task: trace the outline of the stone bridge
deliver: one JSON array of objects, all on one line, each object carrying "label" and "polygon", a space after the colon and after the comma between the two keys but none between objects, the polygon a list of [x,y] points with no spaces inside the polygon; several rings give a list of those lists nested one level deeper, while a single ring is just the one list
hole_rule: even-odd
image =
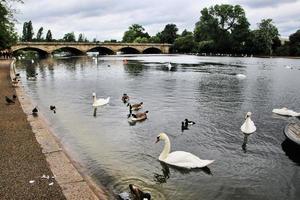
[{"label": "stone bridge", "polygon": [[90,42],[19,42],[11,47],[12,52],[15,52],[19,50],[32,50],[37,51],[40,55],[45,56],[52,54],[56,51],[66,51],[76,55],[86,54],[88,52],[98,52],[103,55],[107,55],[117,54],[117,52],[121,52],[125,54],[137,54],[142,53],[147,54],[151,53],[152,54],[162,53],[165,54],[169,53],[171,45],[163,43],[164,44],[158,43],[102,43],[98,42],[94,43]]}]

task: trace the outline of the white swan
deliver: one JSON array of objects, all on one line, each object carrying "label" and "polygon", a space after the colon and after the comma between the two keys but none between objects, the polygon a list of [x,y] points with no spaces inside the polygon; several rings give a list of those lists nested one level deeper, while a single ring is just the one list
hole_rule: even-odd
[{"label": "white swan", "polygon": [[101,98],[97,99],[96,97],[96,93],[91,94],[93,95],[93,107],[96,107],[104,105],[109,103],[110,97],[106,98],[107,99]]},{"label": "white swan", "polygon": [[250,117],[252,113],[251,112],[247,112],[246,116],[245,117],[245,121],[241,127],[241,131],[246,134],[250,134],[256,131],[256,127]]},{"label": "white swan", "polygon": [[245,79],[246,77],[246,75],[242,74],[236,74],[236,77],[240,79]]},{"label": "white swan", "polygon": [[171,71],[172,67],[173,67],[170,62],[169,62],[167,66],[169,71]]},{"label": "white swan", "polygon": [[159,157],[159,160],[168,164],[171,165],[175,166],[189,169],[194,168],[202,168],[214,162],[214,160],[203,160],[196,156],[188,152],[181,151],[177,151],[170,153],[171,147],[170,141],[168,137],[165,133],[161,133],[157,136],[157,140],[156,143],[160,141],[160,140],[164,140],[165,141],[165,145],[163,150]]},{"label": "white swan", "polygon": [[273,109],[272,112],[280,115],[289,116],[296,117],[300,116],[300,113],[298,113],[292,110],[290,110],[285,107],[284,107],[280,109]]}]

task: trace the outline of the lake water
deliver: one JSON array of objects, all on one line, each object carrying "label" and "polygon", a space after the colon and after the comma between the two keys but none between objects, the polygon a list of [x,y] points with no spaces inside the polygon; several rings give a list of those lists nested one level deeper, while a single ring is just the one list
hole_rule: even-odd
[{"label": "lake water", "polygon": [[[128,190],[128,184],[133,183],[152,193],[153,199],[179,199],[189,200],[202,199],[206,200],[215,199],[300,199],[300,152],[298,147],[284,137],[283,128],[291,119],[272,114],[272,109],[284,107],[300,112],[300,59],[261,58],[203,57],[184,55],[133,55],[128,57],[116,56],[100,56],[97,61],[90,57],[78,57],[42,60],[33,62],[24,60],[16,62],[26,92],[30,95],[51,124],[58,137],[72,155],[86,170],[87,174],[116,194]],[[181,150],[193,153],[203,159],[212,159],[216,160],[207,168],[188,171],[166,166],[157,160],[163,148],[163,142],[155,144],[156,136],[161,132],[166,132],[170,138],[172,150]],[[128,108],[121,100],[122,93],[127,93],[131,98],[130,103],[144,102],[143,111],[149,110],[148,119],[134,125],[129,124],[127,118]],[[252,119],[256,125],[258,131],[246,138],[240,129],[247,111],[252,111]],[[97,92],[97,97],[111,97],[109,105],[98,108],[96,117],[93,116],[92,99],[92,92]],[[195,121],[195,125],[182,133],[181,122],[186,118]],[[56,115],[48,109],[51,104],[58,108]],[[28,80],[25,76],[31,76],[38,72],[37,80]],[[169,61],[175,67],[173,71],[168,71],[166,67]],[[239,79],[235,74],[244,74],[247,78]],[[123,59],[128,59],[128,64],[123,63]]]}]

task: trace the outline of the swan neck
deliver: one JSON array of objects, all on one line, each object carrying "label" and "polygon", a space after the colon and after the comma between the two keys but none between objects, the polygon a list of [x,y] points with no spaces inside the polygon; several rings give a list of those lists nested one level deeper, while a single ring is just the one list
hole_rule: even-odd
[{"label": "swan neck", "polygon": [[168,156],[170,152],[171,148],[170,142],[169,138],[166,138],[165,141],[164,149],[163,150],[159,157],[159,160],[165,160]]}]

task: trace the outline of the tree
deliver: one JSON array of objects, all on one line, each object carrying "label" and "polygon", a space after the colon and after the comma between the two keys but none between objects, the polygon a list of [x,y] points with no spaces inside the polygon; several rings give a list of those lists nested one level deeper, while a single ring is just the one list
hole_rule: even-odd
[{"label": "tree", "polygon": [[236,6],[224,4],[220,5],[216,5],[209,8],[205,8],[201,10],[201,14],[200,21],[197,22],[195,26],[194,32],[195,42],[207,41],[214,42],[213,46],[215,47],[214,52],[222,52],[227,53],[233,51],[241,51],[245,43],[245,39],[249,33],[249,23],[246,17],[244,9],[239,5],[234,5]]},{"label": "tree", "polygon": [[40,27],[40,28],[37,33],[36,39],[38,40],[36,41],[42,41],[43,39],[42,34],[43,36],[43,27]]},{"label": "tree", "polygon": [[194,52],[196,45],[195,40],[194,42],[194,37],[192,32],[187,32],[189,31],[184,30],[181,35],[180,37],[176,38],[175,42],[174,43],[174,49],[176,52],[183,53],[187,53]]},{"label": "tree", "polygon": [[138,37],[132,42],[137,43],[148,43],[149,41],[149,39],[145,37]]},{"label": "tree", "polygon": [[33,30],[32,22],[30,21],[28,22],[24,22],[23,27],[23,33],[22,40],[25,41],[32,41],[34,33]]},{"label": "tree", "polygon": [[290,55],[295,56],[300,56],[300,29],[298,30],[294,33],[289,36],[289,38],[290,42],[289,43]]},{"label": "tree", "polygon": [[268,55],[272,55],[273,50],[272,48],[274,41],[279,35],[277,27],[273,24],[272,19],[262,19],[262,20],[258,25],[258,29],[253,31],[252,44],[256,52],[254,53],[259,54]]},{"label": "tree", "polygon": [[140,25],[138,24],[134,24],[129,27],[129,30],[124,33],[122,41],[124,42],[128,42],[129,43],[134,42],[135,39],[139,37],[143,38],[144,37],[148,39],[150,38],[149,34],[147,32],[143,32],[146,30]]},{"label": "tree", "polygon": [[0,1],[0,49],[4,49],[8,48],[12,45],[17,41],[17,35],[14,28],[14,24],[13,11],[8,4],[8,1]]},{"label": "tree", "polygon": [[52,40],[52,34],[50,30],[48,30],[46,36],[46,41],[51,42]]},{"label": "tree", "polygon": [[78,37],[78,42],[84,42],[85,38],[83,34],[81,32]]},{"label": "tree", "polygon": [[166,43],[173,44],[177,36],[177,33],[178,29],[175,24],[167,24],[164,29],[158,36],[160,37],[160,41],[164,43]]},{"label": "tree", "polygon": [[71,33],[66,33],[63,38],[64,41],[69,42],[76,42],[75,36],[74,32],[69,32]]}]

